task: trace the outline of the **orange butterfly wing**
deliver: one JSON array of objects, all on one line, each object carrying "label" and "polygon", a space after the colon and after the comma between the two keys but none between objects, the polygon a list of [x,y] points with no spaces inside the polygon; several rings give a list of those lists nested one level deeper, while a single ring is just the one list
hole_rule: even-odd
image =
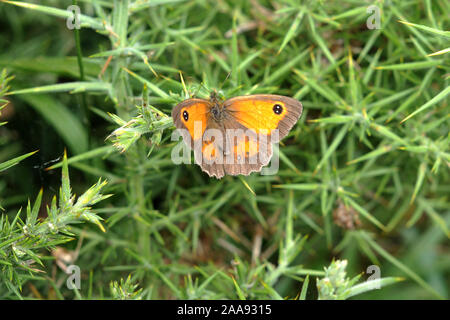
[{"label": "orange butterfly wing", "polygon": [[198,139],[202,138],[208,124],[209,115],[208,114],[212,105],[208,100],[200,99],[187,99],[176,106],[172,111],[172,118],[177,129],[184,129],[190,134],[185,134],[186,131],[182,131],[183,138],[187,145],[193,147],[193,142]]},{"label": "orange butterfly wing", "polygon": [[218,133],[212,130],[220,130],[215,123],[210,120],[210,112],[212,104],[209,100],[199,99],[187,99],[172,109],[172,116],[175,127],[182,130],[181,132],[184,142],[194,150],[194,158],[196,163],[211,176],[215,176],[219,179],[225,175],[223,164],[223,151],[221,142],[214,139],[213,135]]},{"label": "orange butterfly wing", "polygon": [[272,142],[276,142],[285,137],[302,114],[302,104],[297,100],[289,97],[277,95],[250,95],[248,96],[241,96],[229,99],[225,101],[224,105],[229,114],[238,122],[245,127],[252,130],[258,134],[268,134],[270,137],[276,128],[280,131],[278,137],[273,136]]},{"label": "orange butterfly wing", "polygon": [[257,134],[248,130],[247,128],[238,122],[232,117],[226,117],[222,123],[223,127],[224,137],[223,162],[224,172],[229,175],[239,175],[237,174],[247,175],[251,173],[251,172],[260,171],[262,167],[268,163],[272,154],[271,144],[265,139],[266,141],[259,140]]},{"label": "orange butterfly wing", "polygon": [[[272,148],[271,143],[277,142],[287,135],[302,113],[302,104],[293,98],[276,95],[251,95],[247,96],[241,96],[226,100],[223,104],[224,110],[227,116],[219,122],[212,120],[210,112],[214,102],[202,99],[189,99],[182,102],[173,109],[172,114],[175,126],[179,129],[187,129],[182,131],[183,138],[187,145],[194,149],[195,160],[208,175],[220,178],[227,174],[233,175],[242,174],[247,175],[255,171],[260,171],[263,166],[268,164],[272,155]],[[233,132],[241,129],[243,134],[238,134],[236,138],[228,135],[229,128]],[[248,136],[243,135],[248,129],[255,134]],[[263,134],[267,139],[260,139],[256,134]],[[210,129],[215,129],[217,134],[210,134]],[[228,163],[226,159],[231,159],[233,163]],[[217,139],[219,135],[222,139]]]}]

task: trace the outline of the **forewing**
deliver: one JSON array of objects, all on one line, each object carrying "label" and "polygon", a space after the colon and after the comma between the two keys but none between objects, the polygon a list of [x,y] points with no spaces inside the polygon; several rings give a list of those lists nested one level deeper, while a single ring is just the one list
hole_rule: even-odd
[{"label": "forewing", "polygon": [[192,148],[195,140],[202,138],[208,124],[209,115],[208,114],[212,104],[208,100],[200,99],[187,99],[173,108],[172,115],[175,127],[182,130],[182,135],[186,144]]},{"label": "forewing", "polygon": [[[272,142],[277,142],[287,135],[300,117],[302,113],[302,106],[301,102],[293,98],[279,95],[250,95],[246,96],[240,96],[226,100],[224,105],[228,113],[237,121],[245,127],[252,130],[257,133],[267,134],[270,138]],[[273,132],[278,128],[278,136]]]}]

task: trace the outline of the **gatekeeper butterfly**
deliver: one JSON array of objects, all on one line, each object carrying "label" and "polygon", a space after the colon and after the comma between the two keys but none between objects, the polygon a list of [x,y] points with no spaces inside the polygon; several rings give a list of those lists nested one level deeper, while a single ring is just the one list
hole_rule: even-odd
[{"label": "gatekeeper butterfly", "polygon": [[293,98],[279,95],[265,94],[239,96],[222,101],[214,91],[209,100],[205,99],[191,98],[184,101],[175,106],[172,111],[172,117],[176,128],[181,130],[184,142],[190,147],[194,149],[194,157],[197,164],[210,176],[214,176],[219,179],[226,175],[248,175],[252,172],[260,171],[262,167],[268,164],[272,156],[272,143],[276,143],[286,136],[302,114],[302,103]]}]

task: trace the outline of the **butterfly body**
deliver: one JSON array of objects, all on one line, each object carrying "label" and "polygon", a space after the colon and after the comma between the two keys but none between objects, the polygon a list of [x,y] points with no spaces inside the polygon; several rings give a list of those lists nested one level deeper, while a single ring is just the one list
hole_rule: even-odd
[{"label": "butterfly body", "polygon": [[242,174],[247,175],[255,171],[260,171],[263,166],[268,164],[272,155],[272,143],[277,143],[288,133],[301,115],[302,111],[302,104],[293,98],[277,95],[252,95],[235,97],[224,101],[219,99],[214,92],[209,100],[193,98],[183,101],[172,110],[172,115],[176,128],[182,130],[183,141],[189,146],[194,149],[195,161],[201,166],[202,170],[217,178],[222,178],[225,174],[234,175]]},{"label": "butterfly body", "polygon": [[227,115],[227,111],[225,107],[224,109],[224,104],[219,100],[215,94],[211,94],[210,102],[211,104],[210,110],[209,112],[211,116],[212,120],[213,120],[218,124],[219,124],[224,120]]}]

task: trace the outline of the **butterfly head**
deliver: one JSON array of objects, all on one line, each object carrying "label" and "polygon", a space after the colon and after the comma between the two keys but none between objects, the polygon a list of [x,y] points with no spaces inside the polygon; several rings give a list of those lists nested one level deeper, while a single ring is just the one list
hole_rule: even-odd
[{"label": "butterfly head", "polygon": [[225,100],[224,95],[224,94],[221,90],[217,91],[218,90],[214,89],[210,92],[210,101],[213,103],[220,103],[224,101]]}]

